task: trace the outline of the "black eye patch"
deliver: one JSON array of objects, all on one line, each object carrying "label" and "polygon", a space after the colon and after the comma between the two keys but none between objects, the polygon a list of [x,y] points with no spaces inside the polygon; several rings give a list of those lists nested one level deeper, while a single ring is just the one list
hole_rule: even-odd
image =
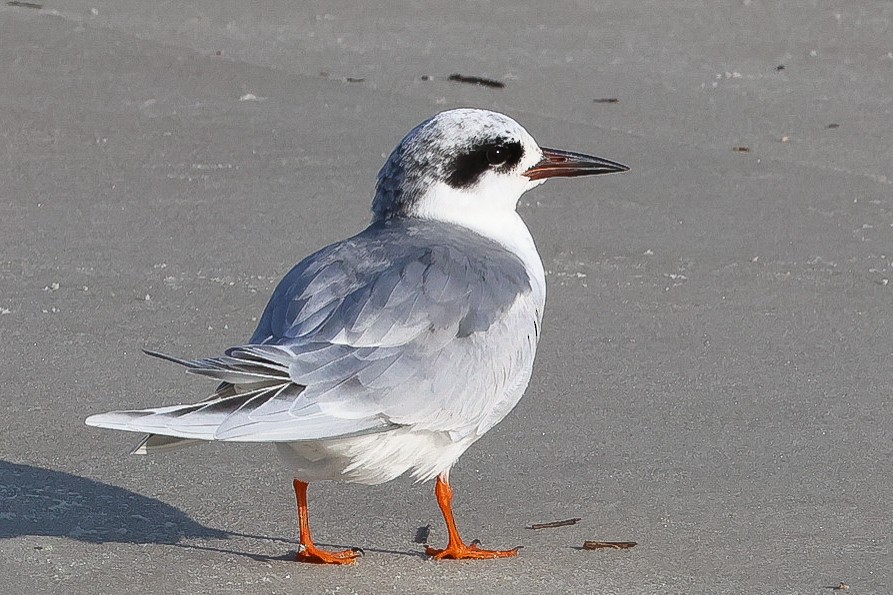
[{"label": "black eye patch", "polygon": [[504,172],[516,166],[523,156],[523,148],[521,143],[516,141],[505,142],[497,141],[475,146],[471,150],[455,157],[452,161],[447,171],[447,183],[454,188],[468,188],[476,184],[487,169]]}]

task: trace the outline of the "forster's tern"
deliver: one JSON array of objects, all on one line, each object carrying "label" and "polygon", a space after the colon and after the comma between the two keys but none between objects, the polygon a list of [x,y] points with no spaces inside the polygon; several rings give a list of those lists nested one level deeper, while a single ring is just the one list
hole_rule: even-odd
[{"label": "forster's tern", "polygon": [[496,558],[516,555],[518,548],[497,552],[462,542],[452,515],[449,470],[463,452],[512,410],[530,381],[545,299],[545,272],[531,235],[515,209],[521,195],[547,179],[628,171],[624,165],[583,154],[540,148],[524,127],[505,115],[476,108],[444,111],[414,128],[396,147],[379,173],[370,226],[355,236],[329,246],[299,262],[278,284],[251,339],[218,357],[188,361],[150,352],[220,382],[214,394],[200,403],[93,415],[86,420],[87,425],[150,433],[134,452],[162,451],[198,441],[272,442],[294,475],[300,530],[299,560],[323,563],[353,563],[358,551],[328,552],[315,547],[308,525],[307,483],[326,479],[377,485],[409,472],[420,481],[437,478],[435,492],[448,528],[449,540],[445,549],[426,548],[434,558]]}]

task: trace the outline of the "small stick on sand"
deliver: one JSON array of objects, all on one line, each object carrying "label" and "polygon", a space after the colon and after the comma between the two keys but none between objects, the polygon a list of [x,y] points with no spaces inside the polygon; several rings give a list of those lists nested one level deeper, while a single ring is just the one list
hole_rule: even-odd
[{"label": "small stick on sand", "polygon": [[564,520],[544,523],[532,524],[527,526],[528,529],[536,530],[541,529],[554,528],[573,525],[579,522],[582,518],[571,518]]},{"label": "small stick on sand", "polygon": [[583,543],[582,549],[587,550],[592,550],[608,548],[609,549],[629,549],[636,546],[638,542],[626,542],[602,541],[588,540]]}]

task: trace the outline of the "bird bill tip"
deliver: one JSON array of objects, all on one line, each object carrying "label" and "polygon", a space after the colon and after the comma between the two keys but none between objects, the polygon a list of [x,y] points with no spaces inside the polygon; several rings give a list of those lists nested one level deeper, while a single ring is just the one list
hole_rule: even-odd
[{"label": "bird bill tip", "polygon": [[523,174],[531,180],[543,180],[555,177],[572,177],[627,172],[630,168],[622,164],[598,157],[556,149],[542,148],[543,158]]}]

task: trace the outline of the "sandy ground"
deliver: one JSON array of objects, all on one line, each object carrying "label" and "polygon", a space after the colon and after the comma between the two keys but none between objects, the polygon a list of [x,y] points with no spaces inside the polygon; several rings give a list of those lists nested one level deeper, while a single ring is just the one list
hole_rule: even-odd
[{"label": "sandy ground", "polygon": [[[893,199],[893,5],[889,2],[605,2],[525,7],[495,2],[450,2],[359,8],[348,2],[257,2],[38,1],[43,8],[4,2],[0,8],[0,389],[0,590],[6,593],[368,593],[377,592],[830,594],[843,581],[854,595],[893,593],[891,494],[893,490]],[[459,521],[465,535],[495,547],[525,546],[517,559],[477,563],[425,561],[415,532],[429,523],[434,545],[446,538],[431,486],[400,480],[376,488],[324,483],[311,487],[312,525],[320,542],[364,547],[368,554],[353,568],[316,567],[289,562],[296,533],[289,479],[267,446],[213,445],[158,457],[129,457],[136,436],[84,427],[89,412],[197,400],[210,386],[139,353],[144,346],[180,355],[212,355],[247,338],[278,277],[305,254],[365,226],[375,172],[407,129],[443,108],[474,105],[504,111],[522,122],[543,145],[594,153],[632,166],[625,176],[554,182],[524,196],[520,208],[544,256],[550,293],[537,367],[527,395],[513,414],[469,451],[454,470]],[[582,551],[586,539],[637,541],[630,551]],[[497,89],[448,81],[453,72],[504,81]],[[532,531],[527,524],[582,516],[577,526]]]}]

